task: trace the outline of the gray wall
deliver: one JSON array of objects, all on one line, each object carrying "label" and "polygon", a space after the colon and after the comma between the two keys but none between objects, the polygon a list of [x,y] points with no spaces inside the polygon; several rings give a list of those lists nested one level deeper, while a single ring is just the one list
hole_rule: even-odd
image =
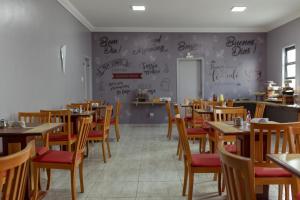
[{"label": "gray wall", "polygon": [[[267,34],[267,61],[267,79],[277,82],[280,86],[282,82],[282,56],[283,48],[292,45],[296,45],[296,77],[299,77],[300,77],[300,72],[299,68],[300,64],[300,52],[299,48],[300,44],[300,19],[297,19],[282,26],[272,31]],[[299,94],[300,79],[296,78],[296,86]]]},{"label": "gray wall", "polygon": [[[93,33],[92,43],[93,47],[93,84],[94,98],[100,98],[112,103],[119,98],[123,103],[123,107],[121,111],[121,122],[126,123],[163,123],[166,119],[165,108],[158,106],[135,106],[130,103],[135,97],[137,88],[146,88],[152,91],[152,97],[169,96],[175,101],[177,96],[176,92],[177,72],[177,58],[182,58],[186,56],[187,52],[191,52],[195,57],[199,57],[204,59],[204,92],[205,98],[211,98],[213,94],[224,94],[225,98],[254,98],[254,92],[259,90],[265,80],[266,52],[266,34],[262,33],[153,33]],[[130,73],[142,73],[142,79],[112,79],[113,73]],[[154,117],[149,117],[150,112],[154,112]]]},{"label": "gray wall", "polygon": [[[85,55],[91,57],[91,33],[83,26],[66,10],[55,0],[1,0],[0,7],[0,118],[5,118],[9,120],[15,120],[18,111],[38,111],[43,108],[55,108],[60,107],[70,101],[74,100],[78,101],[84,99],[84,91],[81,79],[83,72],[82,63]],[[60,46],[64,44],[68,45],[67,46],[66,75],[62,73],[59,54]]]}]

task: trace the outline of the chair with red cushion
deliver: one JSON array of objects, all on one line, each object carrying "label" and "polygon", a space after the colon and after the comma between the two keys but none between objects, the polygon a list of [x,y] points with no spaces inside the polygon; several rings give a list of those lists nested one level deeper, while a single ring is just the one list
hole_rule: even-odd
[{"label": "chair with red cushion", "polygon": [[64,123],[64,126],[58,130],[57,130],[49,135],[49,146],[58,145],[63,146],[67,146],[67,151],[71,152],[72,145],[77,141],[77,135],[76,135],[72,133],[71,118],[71,111],[67,110],[41,110],[41,112],[49,112],[51,113],[51,117],[50,121],[53,122],[57,122]]},{"label": "chair with red cushion", "polygon": [[[106,164],[106,157],[105,142],[107,146],[108,153],[109,159],[111,156],[109,141],[109,134],[110,124],[112,112],[112,107],[111,105],[107,105],[105,109],[104,120],[104,124],[101,126],[102,130],[93,130],[89,132],[87,140],[88,141],[87,145],[89,145],[89,141],[96,142],[102,142],[102,147],[103,159]],[[100,150],[100,145],[99,148]]]},{"label": "chair with red cushion", "polygon": [[76,200],[76,169],[79,168],[80,182],[80,188],[82,193],[84,192],[83,177],[83,162],[84,152],[86,144],[88,133],[90,132],[92,119],[89,117],[82,117],[79,121],[79,127],[78,140],[76,144],[75,152],[65,151],[60,151],[50,150],[45,153],[41,155],[36,156],[32,161],[33,168],[34,174],[34,199],[38,199],[39,188],[38,186],[40,174],[40,169],[47,169],[48,178],[47,189],[48,190],[50,186],[51,178],[51,169],[61,169],[70,171],[71,178],[71,182],[72,200]]},{"label": "chair with red cushion", "polygon": [[184,156],[184,178],[183,191],[182,195],[185,196],[187,185],[187,181],[189,180],[188,200],[192,200],[193,193],[194,175],[196,173],[218,173],[218,187],[219,195],[221,195],[221,166],[220,159],[218,155],[219,154],[207,153],[202,153],[192,154],[190,148],[187,135],[184,119],[180,119],[180,115],[176,115],[176,121],[177,127],[179,134]]},{"label": "chair with red cushion", "polygon": [[[203,128],[187,128],[187,136],[189,140],[194,140],[192,141],[199,140],[199,152],[205,152],[205,145],[208,132]],[[179,160],[181,160],[182,156],[182,149],[180,143],[180,137],[178,140],[177,153],[178,157],[179,155]],[[178,104],[174,104],[174,107],[175,115],[180,114],[180,109]]]},{"label": "chair with red cushion", "polygon": [[[18,119],[19,121],[23,121],[26,123],[49,123],[50,121],[50,112],[19,112],[18,115]],[[42,136],[37,136],[35,137],[35,141],[36,145],[35,150],[38,155],[40,155],[44,153],[48,150],[49,146],[49,133],[46,134]]]},{"label": "chair with red cushion", "polygon": [[266,158],[266,154],[271,154],[286,153],[290,152],[290,147],[288,139],[289,137],[289,127],[300,127],[300,122],[296,123],[266,123],[262,124],[256,123],[251,123],[250,136],[250,157],[254,166],[255,185],[267,185],[276,184],[280,185],[279,190],[279,199],[282,195],[282,185],[285,185],[286,195],[286,199],[288,199],[289,193],[289,185],[293,183],[293,178],[291,174]]},{"label": "chair with red cushion", "polygon": [[[120,116],[121,104],[120,100],[117,100],[114,111],[114,116],[112,116],[110,121],[110,125],[114,125],[115,129],[115,131],[117,142],[119,142],[120,138],[120,133],[119,122]],[[102,117],[97,120],[97,124],[101,125],[100,126],[100,127],[103,126],[104,122],[104,118]]]},{"label": "chair with red cushion", "polygon": [[[245,120],[246,115],[246,111],[247,110],[242,107],[215,107],[214,110],[214,121],[233,121],[234,118],[239,117]],[[217,145],[221,137],[226,144],[231,146],[226,147],[225,145],[225,149],[227,150],[231,153],[237,153],[236,142],[236,136],[228,135],[221,135],[217,132],[212,130],[209,134],[209,138],[211,146],[211,150],[216,151]]]},{"label": "chair with red cushion", "polygon": [[255,200],[256,198],[254,178],[253,168],[253,164],[250,158],[241,157],[234,154],[229,153],[224,147],[224,143],[220,141],[218,148],[221,161],[223,174],[225,181],[228,199],[233,200],[231,199],[238,200]]},{"label": "chair with red cushion", "polygon": [[1,199],[6,200],[14,200],[25,199],[26,184],[28,179],[28,171],[30,168],[30,161],[29,163],[30,158],[34,153],[34,141],[29,142],[26,147],[26,148],[16,153],[6,156],[0,157],[0,195]]}]

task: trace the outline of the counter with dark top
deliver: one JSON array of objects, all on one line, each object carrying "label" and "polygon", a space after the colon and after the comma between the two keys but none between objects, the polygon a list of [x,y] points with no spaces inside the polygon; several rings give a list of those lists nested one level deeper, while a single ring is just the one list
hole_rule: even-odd
[{"label": "counter with dark top", "polygon": [[269,118],[269,120],[279,122],[291,122],[300,121],[300,105],[295,104],[293,105],[288,105],[275,103],[262,101],[254,101],[248,100],[250,101],[235,101],[234,104],[236,106],[244,106],[248,111],[249,109],[252,115],[255,113],[256,104],[259,103],[265,103],[266,105],[265,111],[264,113],[264,117]]}]

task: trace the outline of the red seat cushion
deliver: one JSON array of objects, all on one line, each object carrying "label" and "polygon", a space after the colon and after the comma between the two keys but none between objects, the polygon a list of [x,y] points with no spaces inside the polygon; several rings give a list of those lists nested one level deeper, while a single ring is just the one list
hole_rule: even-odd
[{"label": "red seat cushion", "polygon": [[202,128],[187,128],[186,131],[187,129],[187,134],[190,135],[200,135],[207,134],[207,131]]},{"label": "red seat cushion", "polygon": [[73,152],[63,151],[58,151],[50,150],[45,153],[33,159],[33,162],[46,163],[59,163],[63,164],[63,163],[67,164],[71,164],[73,159]]},{"label": "red seat cushion", "polygon": [[41,155],[47,152],[48,150],[48,148],[46,147],[36,147],[36,153],[37,155]]},{"label": "red seat cushion", "polygon": [[192,154],[192,166],[195,167],[220,167],[221,165],[220,159],[218,154],[213,154],[209,153],[207,154]]},{"label": "red seat cushion", "polygon": [[300,200],[300,193],[298,193],[296,197],[296,200]]},{"label": "red seat cushion", "polygon": [[224,146],[225,150],[231,153],[235,153],[233,154],[237,153],[237,148],[236,144],[228,144]]},{"label": "red seat cushion", "polygon": [[289,172],[282,168],[277,168],[261,167],[255,167],[255,177],[290,177],[292,176]]},{"label": "red seat cushion", "polygon": [[192,116],[187,116],[183,119],[186,121],[192,121]]},{"label": "red seat cushion", "polygon": [[88,135],[89,138],[98,137],[103,137],[103,132],[101,131],[90,131]]}]

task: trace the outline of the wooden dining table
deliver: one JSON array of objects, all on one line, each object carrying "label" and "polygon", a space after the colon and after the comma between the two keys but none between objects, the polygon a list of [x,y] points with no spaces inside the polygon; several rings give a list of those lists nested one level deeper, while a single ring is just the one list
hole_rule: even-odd
[{"label": "wooden dining table", "polygon": [[22,128],[23,127],[12,127],[0,128],[0,137],[2,138],[3,142],[3,155],[7,155],[11,153],[14,153],[13,151],[11,152],[9,150],[9,144],[17,144],[21,145],[19,150],[24,149],[28,143],[29,142],[36,136],[41,136],[45,135],[45,134],[63,126],[65,124],[61,123],[42,123],[44,124],[39,123],[35,123],[33,124],[26,124],[26,127]]},{"label": "wooden dining table", "polygon": [[300,191],[300,154],[296,154],[285,153],[281,154],[267,154],[267,158],[268,158],[279,166],[290,172],[292,175],[293,173],[294,181],[294,188],[292,188],[293,194],[293,196],[296,200],[296,196]]}]

